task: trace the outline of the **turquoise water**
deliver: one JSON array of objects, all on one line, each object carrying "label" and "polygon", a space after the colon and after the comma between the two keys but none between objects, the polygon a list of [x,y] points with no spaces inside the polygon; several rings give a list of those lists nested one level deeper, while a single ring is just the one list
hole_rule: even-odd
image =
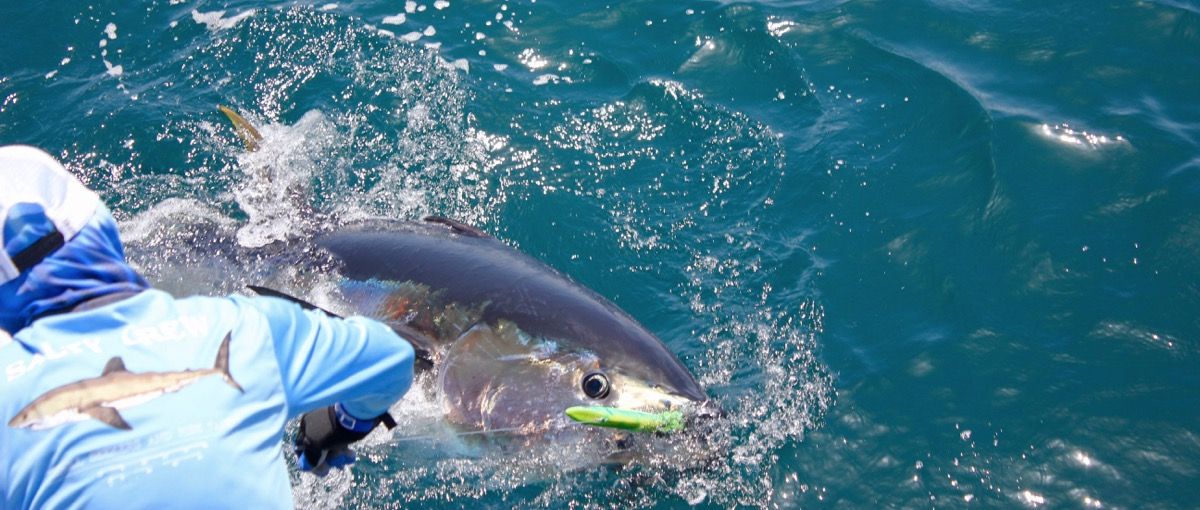
[{"label": "turquoise water", "polygon": [[[1200,505],[1200,6],[1190,1],[822,1],[581,3],[560,0],[318,3],[169,1],[139,3],[82,1],[0,6],[0,142],[44,146],[101,193],[123,223],[133,260],[161,286],[179,292],[226,292],[276,273],[241,248],[370,216],[448,215],[476,224],[612,299],[664,339],[731,414],[713,440],[723,453],[700,467],[651,462],[622,469],[553,469],[553,457],[474,452],[435,432],[436,403],[418,398],[400,407],[411,438],[376,439],[354,471],[320,481],[298,477],[298,507],[348,507],[921,507],[1186,508]],[[229,103],[262,125],[264,150],[249,155],[214,108]]]}]

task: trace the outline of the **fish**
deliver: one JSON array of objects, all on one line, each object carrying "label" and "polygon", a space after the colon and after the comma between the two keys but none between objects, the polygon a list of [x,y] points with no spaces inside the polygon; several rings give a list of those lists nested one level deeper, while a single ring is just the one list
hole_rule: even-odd
[{"label": "fish", "polygon": [[8,427],[41,430],[90,419],[95,419],[117,429],[132,430],[118,410],[143,404],[166,394],[176,392],[204,378],[215,375],[220,377],[230,386],[244,394],[244,390],[231,376],[228,362],[231,333],[226,335],[219,348],[213,368],[208,369],[135,373],[127,370],[121,357],[113,357],[106,364],[100,376],[66,384],[47,391],[19,411],[8,423]]},{"label": "fish", "polygon": [[[415,347],[418,370],[431,375],[448,423],[467,432],[496,432],[529,437],[600,430],[587,421],[579,422],[568,416],[567,409],[594,406],[630,412],[707,414],[711,408],[709,398],[690,372],[659,338],[610,301],[540,261],[521,252],[477,228],[446,217],[429,216],[420,221],[377,220],[361,222],[314,236],[312,245],[294,242],[293,248],[302,255],[316,251],[328,258],[336,275],[335,310],[324,310],[333,315],[362,315],[385,322]],[[220,107],[250,152],[261,146],[262,136],[240,115],[226,107]],[[309,309],[317,307],[287,293],[260,286],[256,292],[294,300]]]},{"label": "fish", "polygon": [[337,289],[352,312],[385,321],[413,344],[435,374],[437,394],[445,406],[447,420],[460,428],[476,431],[507,431],[522,434],[536,434],[587,426],[567,418],[566,409],[579,406],[599,406],[641,412],[685,411],[701,407],[709,398],[689,371],[658,338],[612,302],[543,263],[470,226],[442,217],[429,217],[421,222],[377,222],[319,236],[315,244],[335,259],[341,279]]}]

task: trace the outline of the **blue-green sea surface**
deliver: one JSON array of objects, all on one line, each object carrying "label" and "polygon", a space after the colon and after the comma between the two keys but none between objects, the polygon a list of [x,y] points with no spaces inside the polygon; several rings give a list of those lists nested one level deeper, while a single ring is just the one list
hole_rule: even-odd
[{"label": "blue-green sea surface", "polygon": [[[1193,508],[1200,504],[1200,4],[1194,1],[764,0],[758,2],[503,0],[296,2],[180,0],[70,1],[0,4],[0,142],[41,145],[102,194],[123,225],[132,261],[160,287],[179,293],[224,293],[268,279],[305,282],[318,303],[337,283],[271,266],[251,248],[371,217],[451,216],[478,226],[612,299],[663,339],[728,412],[710,438],[717,455],[697,464],[657,456],[619,468],[592,464],[581,451],[483,449],[438,425],[440,402],[417,389],[396,408],[403,429],[368,440],[354,469],[321,479],[293,472],[298,508],[733,508]],[[248,153],[216,108],[228,103],[261,127],[263,150]]]}]

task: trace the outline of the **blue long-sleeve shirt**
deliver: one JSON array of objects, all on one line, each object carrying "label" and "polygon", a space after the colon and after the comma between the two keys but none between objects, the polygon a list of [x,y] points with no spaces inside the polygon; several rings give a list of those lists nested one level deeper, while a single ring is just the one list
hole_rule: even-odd
[{"label": "blue long-sleeve shirt", "polygon": [[[0,427],[0,484],[3,508],[291,508],[291,489],[281,446],[285,421],[308,411],[340,401],[351,415],[366,418],[384,413],[411,385],[413,348],[383,324],[364,318],[334,319],[279,299],[245,297],[175,299],[164,292],[149,290],[130,298],[91,310],[45,317],[16,333],[14,342],[0,346],[0,416],[8,425]],[[124,398],[104,405],[117,413],[129,428],[124,430],[102,419],[108,411],[93,409],[98,394]],[[221,344],[228,336],[228,381],[215,369]],[[113,377],[111,358],[120,357],[124,372],[142,377]],[[32,414],[21,411],[45,395]]]}]

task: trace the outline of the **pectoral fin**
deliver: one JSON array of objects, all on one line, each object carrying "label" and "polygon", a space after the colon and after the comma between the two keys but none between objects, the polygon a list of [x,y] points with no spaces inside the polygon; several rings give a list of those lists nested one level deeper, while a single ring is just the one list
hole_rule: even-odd
[{"label": "pectoral fin", "polygon": [[101,406],[96,406],[90,408],[84,409],[83,412],[95,419],[105,423],[115,428],[126,430],[131,430],[131,427],[114,408]]},{"label": "pectoral fin", "polygon": [[247,288],[262,296],[274,297],[295,303],[305,310],[313,310],[322,312],[331,317],[342,318],[341,316],[295,296],[286,293],[275,289],[256,285],[247,285]]}]

